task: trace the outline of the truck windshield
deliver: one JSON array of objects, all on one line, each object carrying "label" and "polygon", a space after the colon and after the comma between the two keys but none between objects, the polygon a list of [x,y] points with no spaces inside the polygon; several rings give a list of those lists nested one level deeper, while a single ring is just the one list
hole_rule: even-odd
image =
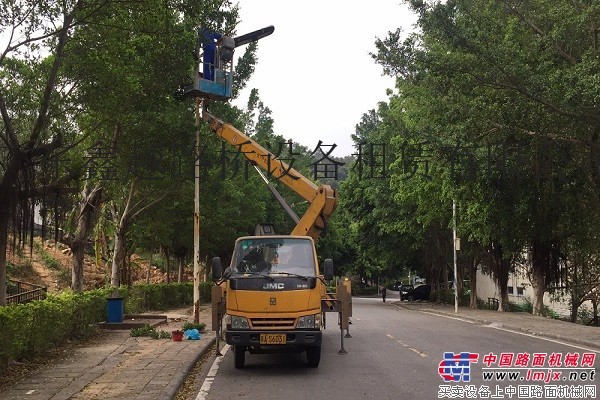
[{"label": "truck windshield", "polygon": [[316,270],[312,244],[310,240],[299,238],[268,238],[259,238],[243,239],[237,242],[232,262],[232,266],[236,274],[253,274],[257,273],[273,275],[282,274],[291,274],[309,277],[316,277]]}]

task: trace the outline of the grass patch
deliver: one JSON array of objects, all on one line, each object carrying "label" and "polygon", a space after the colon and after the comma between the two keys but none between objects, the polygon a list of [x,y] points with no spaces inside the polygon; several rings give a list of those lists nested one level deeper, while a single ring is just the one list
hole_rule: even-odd
[{"label": "grass patch", "polygon": [[146,323],[144,326],[137,328],[133,328],[131,331],[131,337],[149,337],[153,339],[170,339],[171,337],[170,333],[163,330],[157,330]]},{"label": "grass patch", "polygon": [[204,323],[199,323],[197,324],[189,322],[185,322],[182,328],[182,331],[185,331],[191,329],[196,329],[200,332],[203,332],[206,327],[206,324]]}]

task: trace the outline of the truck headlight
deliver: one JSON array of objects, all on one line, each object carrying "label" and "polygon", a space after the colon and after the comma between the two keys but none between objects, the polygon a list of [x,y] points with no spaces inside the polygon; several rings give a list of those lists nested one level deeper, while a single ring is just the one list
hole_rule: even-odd
[{"label": "truck headlight", "polygon": [[249,329],[249,326],[248,321],[246,317],[238,316],[231,316],[231,329]]},{"label": "truck headlight", "polygon": [[310,315],[299,317],[297,323],[296,328],[300,329],[307,328],[315,329],[320,329],[320,325],[321,321],[320,314],[313,314],[315,315]]}]

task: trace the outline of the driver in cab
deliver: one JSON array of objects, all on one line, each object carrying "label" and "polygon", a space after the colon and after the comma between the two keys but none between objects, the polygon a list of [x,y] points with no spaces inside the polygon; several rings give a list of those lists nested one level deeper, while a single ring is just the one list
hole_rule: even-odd
[{"label": "driver in cab", "polygon": [[276,271],[286,267],[291,263],[292,254],[290,248],[281,247],[275,255],[275,257],[272,262],[272,270]]}]

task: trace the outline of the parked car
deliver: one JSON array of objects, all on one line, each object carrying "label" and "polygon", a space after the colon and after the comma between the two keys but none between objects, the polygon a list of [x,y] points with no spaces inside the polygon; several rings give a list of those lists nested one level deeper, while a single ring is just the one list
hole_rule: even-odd
[{"label": "parked car", "polygon": [[400,292],[400,300],[408,300],[408,293],[414,289],[413,285],[400,285],[398,289]]},{"label": "parked car", "polygon": [[421,285],[416,287],[415,287],[407,292],[406,297],[408,301],[421,300],[429,301],[430,296],[431,292],[431,286],[429,285]]}]

